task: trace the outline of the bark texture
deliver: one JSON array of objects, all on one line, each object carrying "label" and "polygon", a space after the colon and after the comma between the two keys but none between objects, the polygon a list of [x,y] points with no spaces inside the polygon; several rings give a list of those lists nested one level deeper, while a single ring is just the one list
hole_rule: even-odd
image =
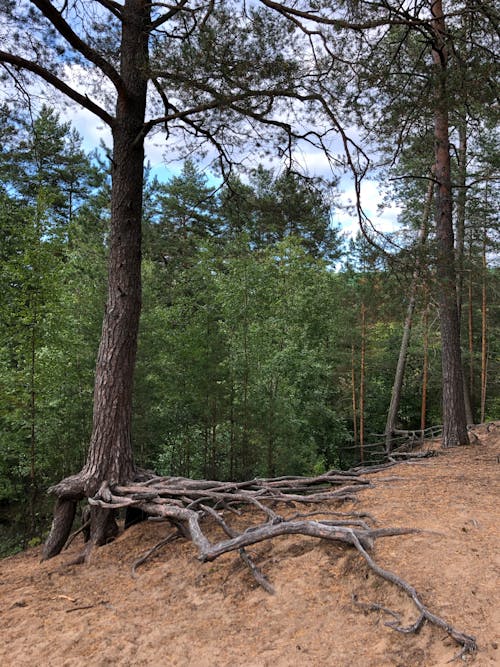
[{"label": "bark texture", "polygon": [[104,479],[111,483],[119,483],[132,478],[134,469],[131,441],[131,418],[133,375],[135,363],[141,302],[141,231],[144,149],[142,134],[146,108],[148,48],[146,27],[149,11],[142,0],[129,0],[123,7],[121,62],[120,72],[125,87],[118,95],[113,135],[111,218],[109,267],[108,272],[108,294],[97,363],[94,395],[93,428],[87,463],[83,473],[86,481],[85,490],[90,496],[95,493]]},{"label": "bark texture", "polygon": [[[143,0],[127,0],[122,7],[121,57],[115,117],[111,125],[113,140],[111,206],[108,271],[108,292],[96,369],[92,434],[86,464],[80,474],[63,481],[50,490],[61,500],[74,500],[95,495],[105,479],[110,484],[119,484],[134,479],[134,466],[131,437],[132,390],[141,303],[141,230],[144,157],[144,126],[147,90],[148,60],[148,27],[150,23],[150,5]],[[44,560],[58,554],[71,531],[71,523],[58,517],[65,504],[57,503],[54,521],[43,555]],[[109,532],[110,518],[106,515],[98,516],[100,508],[92,515],[91,542],[101,545]]]},{"label": "bark texture", "polygon": [[464,399],[460,339],[460,329],[456,293],[456,280],[452,202],[451,173],[449,134],[448,92],[447,87],[448,54],[446,42],[446,27],[442,0],[431,0],[431,7],[434,38],[432,53],[434,68],[434,128],[435,150],[436,210],[437,264],[436,272],[439,288],[439,307],[442,353],[442,400],[443,422],[443,447],[469,444]]}]

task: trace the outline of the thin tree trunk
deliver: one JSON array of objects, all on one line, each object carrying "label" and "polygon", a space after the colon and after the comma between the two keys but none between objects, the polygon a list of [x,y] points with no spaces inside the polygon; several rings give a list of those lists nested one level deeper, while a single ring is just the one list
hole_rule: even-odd
[{"label": "thin tree trunk", "polygon": [[474,395],[474,340],[473,333],[474,335],[473,322],[473,280],[472,267],[469,270],[468,304],[468,335],[469,357],[469,395],[471,399],[471,410],[472,408],[472,403]]},{"label": "thin tree trunk", "polygon": [[467,167],[466,163],[467,159],[467,126],[465,118],[461,118],[458,126],[459,134],[457,188],[456,207],[457,211],[456,220],[456,247],[455,252],[456,256],[457,278],[457,306],[460,319],[461,316],[463,295],[464,271],[465,220],[466,216],[466,183]]},{"label": "thin tree trunk", "polygon": [[436,199],[437,275],[439,293],[439,306],[442,354],[442,374],[443,447],[469,444],[463,389],[463,376],[461,360],[460,330],[456,294],[456,283],[451,184],[447,80],[448,56],[446,41],[446,27],[442,0],[431,0],[430,5],[433,18],[432,25],[434,36],[432,51],[435,73],[434,96],[435,177],[437,182]]},{"label": "thin tree trunk", "polygon": [[366,307],[363,301],[361,305],[361,349],[360,372],[359,408],[359,432],[360,460],[362,464],[364,461],[364,414],[365,392],[365,368],[366,346]]},{"label": "thin tree trunk", "polygon": [[273,477],[275,474],[275,458],[274,456],[275,440],[274,424],[275,420],[275,405],[277,390],[277,380],[272,379],[270,383],[270,399],[268,417],[267,452],[267,473],[269,477]]},{"label": "thin tree trunk", "polygon": [[421,255],[427,239],[428,231],[428,225],[433,195],[434,182],[429,180],[422,218],[419,239],[419,248],[410,286],[409,299],[395,376],[385,430],[386,440],[386,451],[390,453],[393,433],[394,429],[400,402],[403,384],[409,344],[414,312],[416,303],[416,296],[421,264]]},{"label": "thin tree trunk", "polygon": [[36,377],[36,329],[37,323],[36,306],[35,304],[33,319],[31,323],[31,336],[30,340],[31,352],[30,385],[30,488],[29,492],[30,514],[30,526],[32,533],[35,528],[36,479],[36,389],[35,385]]},{"label": "thin tree trunk", "polygon": [[230,403],[230,410],[229,419],[230,423],[229,446],[229,473],[230,479],[234,479],[235,471],[235,419],[234,408],[235,392],[234,379],[232,376],[231,380]]},{"label": "thin tree trunk", "polygon": [[429,306],[428,295],[426,292],[426,302],[424,312],[424,319],[423,323],[424,327],[423,352],[422,388],[421,399],[421,411],[420,428],[422,432],[422,441],[424,437],[423,433],[426,427],[427,392],[428,386],[428,369],[429,347]]},{"label": "thin tree trunk", "polygon": [[481,397],[480,422],[483,423],[485,419],[486,393],[487,387],[487,286],[486,282],[487,274],[486,243],[486,230],[485,228],[483,239],[482,268],[482,285],[481,320]]},{"label": "thin tree trunk", "polygon": [[218,477],[217,462],[217,430],[218,408],[217,397],[215,394],[212,398],[211,428],[211,454],[210,458],[211,464],[210,463],[211,471],[210,478],[214,479]]},{"label": "thin tree trunk", "polygon": [[248,268],[245,263],[245,270],[244,274],[245,278],[244,297],[244,320],[243,324],[244,328],[243,334],[244,356],[243,391],[243,422],[242,445],[242,455],[241,459],[242,469],[242,473],[244,477],[249,476],[252,462],[250,462],[249,441],[249,421],[248,398],[249,374],[250,374],[249,363],[248,338],[248,330],[249,326],[248,317],[248,277],[247,272]]},{"label": "thin tree trunk", "polygon": [[351,376],[352,398],[353,427],[353,434],[354,444],[356,447],[358,440],[357,417],[356,387],[355,376],[355,365],[354,344],[351,347]]},{"label": "thin tree trunk", "polygon": [[206,398],[206,413],[204,417],[204,435],[203,458],[203,474],[206,479],[210,477],[208,468],[209,456],[209,449],[210,445],[209,440],[209,428],[208,421],[209,417],[207,413],[208,413],[208,395]]}]

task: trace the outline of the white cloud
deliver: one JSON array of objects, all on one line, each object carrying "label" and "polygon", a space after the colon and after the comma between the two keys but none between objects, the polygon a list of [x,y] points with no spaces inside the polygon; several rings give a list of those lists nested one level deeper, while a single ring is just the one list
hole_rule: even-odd
[{"label": "white cloud", "polygon": [[95,115],[86,109],[77,107],[73,107],[62,112],[62,116],[65,120],[70,121],[72,125],[79,133],[82,137],[82,142],[84,150],[88,152],[99,147],[101,140],[108,146],[111,146],[111,132],[109,127]]},{"label": "white cloud", "polygon": [[[384,198],[378,182],[368,179],[361,182],[361,205],[364,212],[371,222],[375,230],[381,233],[391,233],[398,229],[398,223],[399,207],[382,203]],[[359,230],[359,223],[356,211],[356,195],[354,185],[345,177],[341,182],[342,191],[337,201],[340,207],[334,211],[333,220],[340,225],[345,232],[351,237],[355,237]]]}]

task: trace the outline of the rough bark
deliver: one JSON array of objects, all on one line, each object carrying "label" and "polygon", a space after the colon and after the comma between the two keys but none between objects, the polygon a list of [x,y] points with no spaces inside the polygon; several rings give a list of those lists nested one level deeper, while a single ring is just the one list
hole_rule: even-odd
[{"label": "rough bark", "polygon": [[[144,126],[147,88],[149,4],[141,0],[127,0],[123,6],[120,72],[121,84],[117,92],[116,114],[112,124],[113,146],[110,235],[109,239],[108,292],[97,362],[94,395],[93,428],[86,464],[80,474],[52,487],[52,492],[61,499],[70,496],[77,499],[86,496],[91,497],[96,493],[104,480],[115,485],[134,478],[134,466],[131,439],[131,417],[133,380],[141,302],[141,232],[144,148],[143,130]],[[69,535],[72,525],[56,516],[62,509],[65,503],[56,504],[56,514],[43,556],[45,560],[57,554]],[[96,544],[104,543],[109,518],[96,512],[92,516],[91,541]]]},{"label": "rough bark", "polygon": [[58,499],[55,506],[54,515],[50,532],[48,537],[44,545],[42,553],[42,560],[47,560],[60,553],[66,542],[72,527],[76,511],[76,501],[72,500],[64,500]]},{"label": "rough bark", "polygon": [[446,27],[442,0],[431,0],[432,26],[434,34],[432,53],[434,68],[434,127],[435,149],[436,209],[437,265],[436,273],[439,289],[439,308],[442,356],[442,400],[443,422],[443,447],[469,444],[464,400],[460,340],[460,330],[456,294],[456,280],[451,185],[448,98],[447,82],[448,56],[446,41]]},{"label": "rough bark", "polygon": [[[462,311],[464,284],[464,259],[465,237],[466,201],[467,151],[467,122],[465,117],[461,117],[459,125],[458,170],[457,178],[458,192],[456,200],[457,219],[456,222],[456,253],[457,275],[457,304],[458,314],[460,325],[462,322]],[[465,372],[465,367],[463,367],[463,386],[466,418],[467,424],[473,424],[474,420],[472,411],[471,398]]]},{"label": "rough bark", "polygon": [[481,300],[481,392],[480,415],[481,424],[485,418],[487,381],[487,291],[486,287],[487,269],[486,246],[486,228],[483,235],[482,266],[482,277]]}]

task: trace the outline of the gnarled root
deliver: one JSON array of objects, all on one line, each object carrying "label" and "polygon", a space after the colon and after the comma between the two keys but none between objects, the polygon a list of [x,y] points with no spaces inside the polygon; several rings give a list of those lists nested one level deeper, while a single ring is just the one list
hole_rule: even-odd
[{"label": "gnarled root", "polygon": [[[88,482],[82,473],[72,476],[49,488],[49,492],[57,497],[51,529],[42,551],[42,562],[59,554],[68,540],[74,520],[78,502],[85,497],[86,493],[85,487]],[[103,545],[118,533],[118,529],[113,511],[105,510],[99,506],[90,508],[89,526],[85,529],[89,553],[93,545]],[[106,497],[107,484],[105,482],[99,490],[98,496],[102,498]],[[87,560],[87,556],[82,557],[79,562]]]},{"label": "gnarled root", "polygon": [[[419,612],[419,616],[415,622],[409,626],[401,626],[397,618],[395,622],[387,622],[386,625],[399,632],[407,634],[418,632],[425,621],[426,621],[442,629],[458,643],[462,647],[457,657],[460,657],[467,653],[474,653],[477,649],[476,641],[475,637],[462,632],[453,627],[442,618],[434,613],[421,601],[420,597],[415,588],[392,572],[384,569],[376,563],[372,557],[365,549],[354,533],[353,535],[353,543],[357,550],[364,559],[372,571],[382,578],[398,587],[406,593],[412,600]],[[384,609],[382,610],[388,612],[389,610]],[[379,605],[374,605],[375,609]]]},{"label": "gnarled root", "polygon": [[[415,589],[408,583],[376,563],[371,553],[377,538],[422,532],[412,528],[372,528],[373,518],[366,514],[324,511],[320,513],[333,518],[309,519],[318,512],[299,513],[287,517],[276,510],[314,503],[337,503],[355,499],[358,491],[372,485],[357,471],[342,472],[332,471],[316,478],[286,477],[271,479],[257,479],[239,483],[156,476],[152,474],[144,474],[128,485],[112,486],[104,482],[94,496],[90,498],[90,536],[77,562],[87,562],[94,546],[104,544],[116,534],[115,511],[120,508],[135,508],[151,518],[165,520],[178,530],[158,544],[134,564],[133,571],[160,547],[181,536],[192,541],[198,549],[198,558],[203,562],[212,561],[227,552],[237,551],[257,582],[271,593],[273,588],[246,550],[248,546],[284,535],[302,535],[348,545],[355,548],[375,574],[403,590],[412,600],[418,611],[417,621],[408,627],[402,626],[396,613],[376,605],[372,607],[391,614],[396,620],[387,625],[400,632],[417,632],[426,621],[442,629],[461,646],[460,655],[474,652],[477,648],[475,638],[459,631],[424,605]],[[74,494],[67,497],[68,479],[57,487],[56,493],[59,497],[53,528],[44,549],[44,559],[59,552],[67,538],[73,520],[76,502],[75,483],[72,488]],[[241,516],[243,507],[252,508],[250,516],[261,515],[264,519],[247,527],[241,532],[227,522],[223,513]],[[218,541],[211,541],[204,531],[203,521],[210,517],[224,534]]]},{"label": "gnarled root", "polygon": [[48,537],[44,545],[42,553],[42,561],[47,560],[59,554],[66,542],[70,534],[76,511],[77,502],[73,500],[65,500],[57,499],[54,510],[54,515],[50,532]]},{"label": "gnarled root", "polygon": [[83,550],[72,562],[72,564],[79,564],[89,562],[92,551],[95,546],[101,546],[113,540],[118,534],[118,526],[116,520],[116,513],[114,510],[106,509],[96,506],[90,506],[90,529],[89,538],[86,542]]}]

